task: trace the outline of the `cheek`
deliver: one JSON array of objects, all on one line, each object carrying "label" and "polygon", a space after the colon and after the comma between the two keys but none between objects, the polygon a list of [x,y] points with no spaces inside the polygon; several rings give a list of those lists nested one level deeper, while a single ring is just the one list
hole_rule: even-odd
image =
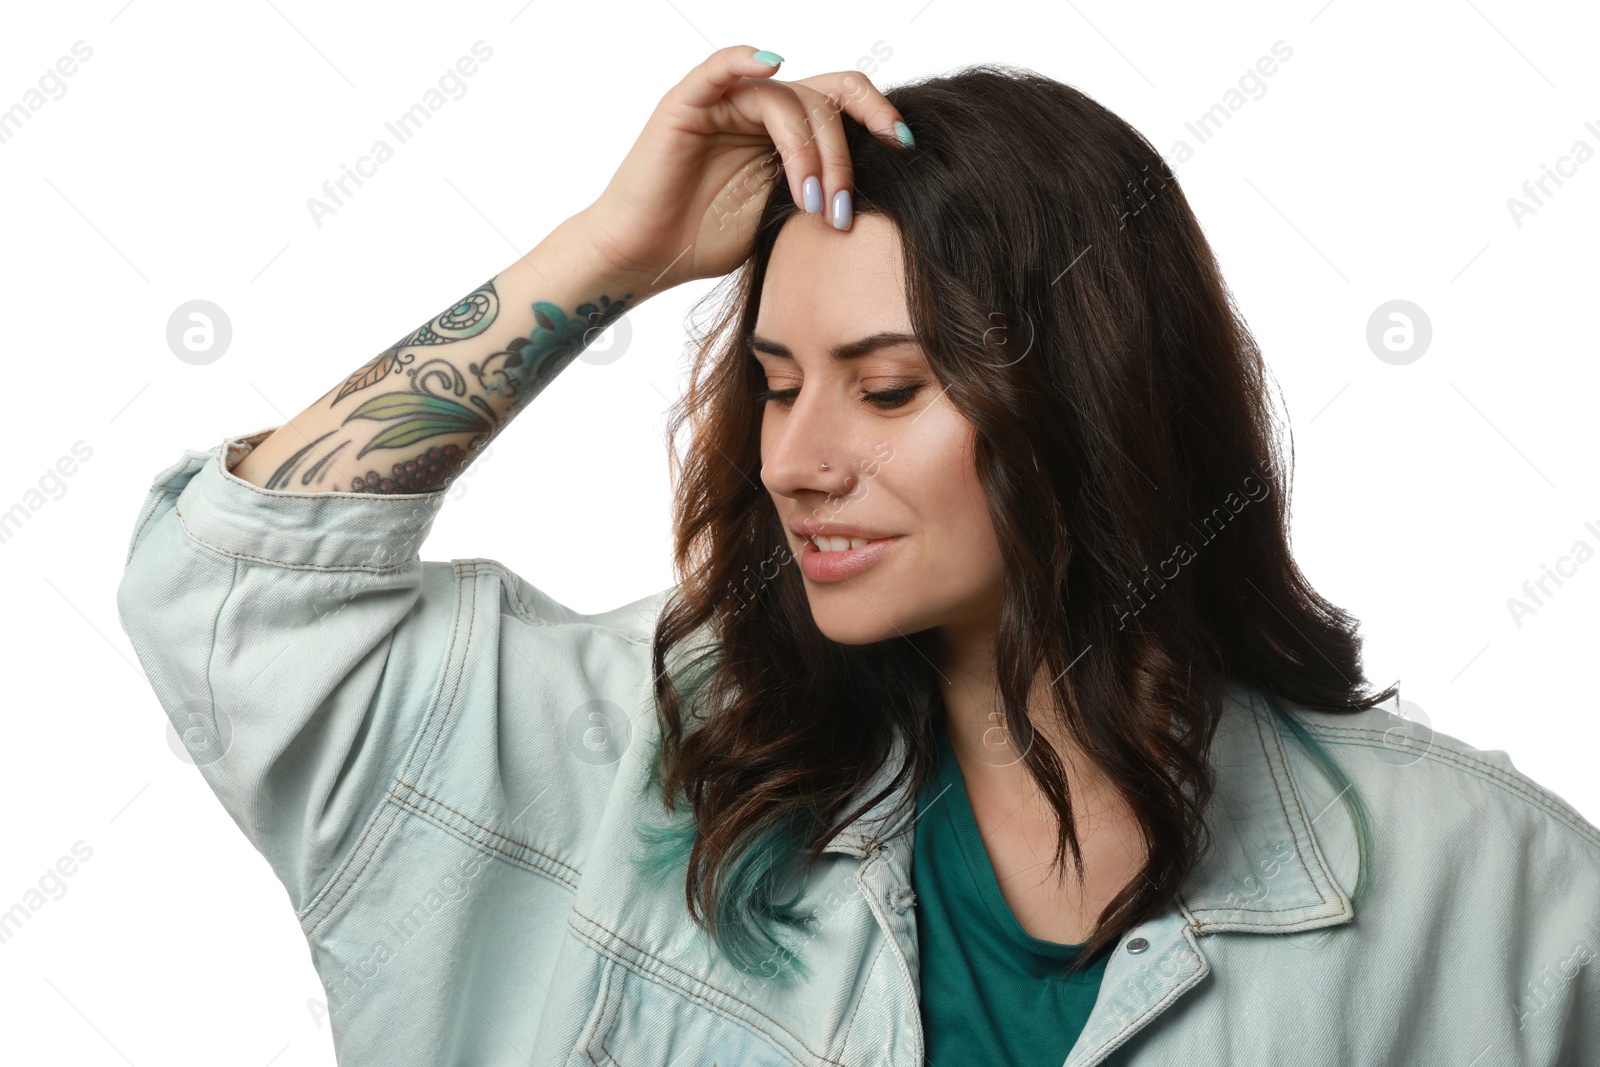
[{"label": "cheek", "polygon": [[995,573],[999,567],[1000,555],[998,540],[985,500],[976,477],[959,481],[952,480],[945,511],[949,540],[958,556],[960,569],[965,573],[978,572],[987,575]]},{"label": "cheek", "polygon": [[971,429],[965,420],[953,417],[932,428],[925,441],[905,443],[910,455],[921,457],[914,470],[908,462],[905,473],[917,481],[920,512],[931,550],[946,554],[950,565],[966,573],[975,569],[990,572],[998,565],[999,547],[983,488],[977,474],[971,447]]},{"label": "cheek", "polygon": [[772,417],[768,417],[763,410],[757,414],[759,430],[758,435],[758,445],[759,459],[764,467],[768,457],[772,455],[778,444],[779,438],[779,419]]}]

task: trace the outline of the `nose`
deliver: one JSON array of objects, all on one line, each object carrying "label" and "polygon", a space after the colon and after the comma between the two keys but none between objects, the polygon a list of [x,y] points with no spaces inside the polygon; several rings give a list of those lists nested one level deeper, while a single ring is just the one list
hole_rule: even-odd
[{"label": "nose", "polygon": [[[821,390],[813,389],[810,396],[804,389],[787,412],[772,406],[765,416],[767,423],[763,425],[761,480],[769,492],[810,503],[809,497],[846,498],[858,485],[858,466],[845,420],[827,408]],[[773,420],[781,420],[776,428],[770,424]]]}]

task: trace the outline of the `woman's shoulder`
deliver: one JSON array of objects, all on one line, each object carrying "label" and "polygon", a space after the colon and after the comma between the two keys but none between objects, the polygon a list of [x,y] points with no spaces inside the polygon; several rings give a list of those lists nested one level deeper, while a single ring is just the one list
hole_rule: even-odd
[{"label": "woman's shoulder", "polygon": [[636,643],[644,643],[652,638],[658,617],[677,588],[673,585],[606,610],[590,613],[578,611],[539,586],[535,585],[509,566],[496,559],[480,557],[451,561],[458,574],[464,578],[488,576],[499,581],[501,609],[526,622],[537,625],[566,625],[607,630]]},{"label": "woman's shoulder", "polygon": [[1211,853],[1183,889],[1184,904],[1202,935],[1269,932],[1287,937],[1206,937],[1206,956],[1219,975],[1256,974],[1218,1012],[1256,1011],[1265,1019],[1326,1002],[1342,1021],[1364,1020],[1340,1051],[1363,1062],[1397,1062],[1396,1050],[1456,1051],[1465,1063],[1481,1053],[1491,1033],[1515,1046],[1505,1062],[1568,1063],[1575,1048],[1600,1039],[1600,971],[1582,965],[1600,958],[1600,831],[1561,796],[1517,768],[1509,755],[1433,728],[1414,707],[1404,716],[1383,707],[1344,712],[1313,708],[1243,686],[1230,688],[1212,754],[1217,787]]},{"label": "woman's shoulder", "polygon": [[1586,853],[1600,867],[1600,829],[1557,792],[1518,768],[1507,750],[1480,747],[1461,737],[1435,728],[1426,712],[1411,702],[1401,700],[1399,713],[1381,705],[1355,712],[1332,711],[1279,701],[1318,744],[1339,756],[1339,765],[1351,778],[1355,788],[1364,788],[1378,799],[1413,805],[1415,815],[1425,823],[1445,818],[1453,806],[1458,816],[1509,828],[1545,825],[1570,847]]},{"label": "woman's shoulder", "polygon": [[[1383,707],[1347,713],[1283,704],[1314,744],[1309,747],[1280,732],[1293,792],[1302,800],[1311,836],[1346,893],[1353,893],[1363,862],[1372,891],[1366,904],[1355,907],[1357,920],[1412,956],[1501,969],[1531,982],[1546,968],[1558,969],[1578,945],[1600,957],[1600,829],[1551,787],[1518,768],[1506,750],[1482,747],[1433,727],[1418,707],[1401,701],[1405,716]],[[1345,777],[1329,776],[1311,748],[1321,748]],[[1591,1005],[1600,994],[1600,985],[1566,992]],[[1366,816],[1366,827],[1360,826],[1346,792],[1356,793]]]}]

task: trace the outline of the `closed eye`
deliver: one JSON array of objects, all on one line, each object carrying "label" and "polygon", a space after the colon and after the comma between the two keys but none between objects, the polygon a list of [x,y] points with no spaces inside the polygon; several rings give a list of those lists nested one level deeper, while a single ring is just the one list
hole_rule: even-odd
[{"label": "closed eye", "polygon": [[[860,397],[860,401],[881,409],[891,409],[900,407],[910,402],[923,387],[925,383],[914,383],[892,389],[874,392],[866,392]],[[763,390],[754,395],[756,403],[763,404],[769,401],[775,402],[786,409],[791,406],[799,391],[797,387],[784,390]]]}]

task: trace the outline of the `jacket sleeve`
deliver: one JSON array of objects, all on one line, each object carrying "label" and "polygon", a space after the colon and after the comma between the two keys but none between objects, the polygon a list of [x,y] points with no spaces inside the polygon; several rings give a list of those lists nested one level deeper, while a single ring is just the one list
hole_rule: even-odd
[{"label": "jacket sleeve", "polygon": [[1517,927],[1522,979],[1512,1001],[1516,1053],[1522,1062],[1558,1065],[1600,1063],[1600,830],[1556,794],[1518,772],[1524,794],[1544,806],[1547,818],[1529,818],[1504,831],[1503,846],[1513,852],[1516,895],[1506,910],[1507,921]]},{"label": "jacket sleeve", "polygon": [[163,710],[210,788],[282,881],[299,913],[313,900],[380,804],[418,729],[419,710],[448,656],[435,622],[452,609],[446,595],[425,596],[430,571],[450,564],[421,562],[417,555],[448,490],[408,496],[264,490],[230,471],[272,429],[224,441],[208,452],[192,451],[156,477],[135,524],[117,594],[119,617]]}]

